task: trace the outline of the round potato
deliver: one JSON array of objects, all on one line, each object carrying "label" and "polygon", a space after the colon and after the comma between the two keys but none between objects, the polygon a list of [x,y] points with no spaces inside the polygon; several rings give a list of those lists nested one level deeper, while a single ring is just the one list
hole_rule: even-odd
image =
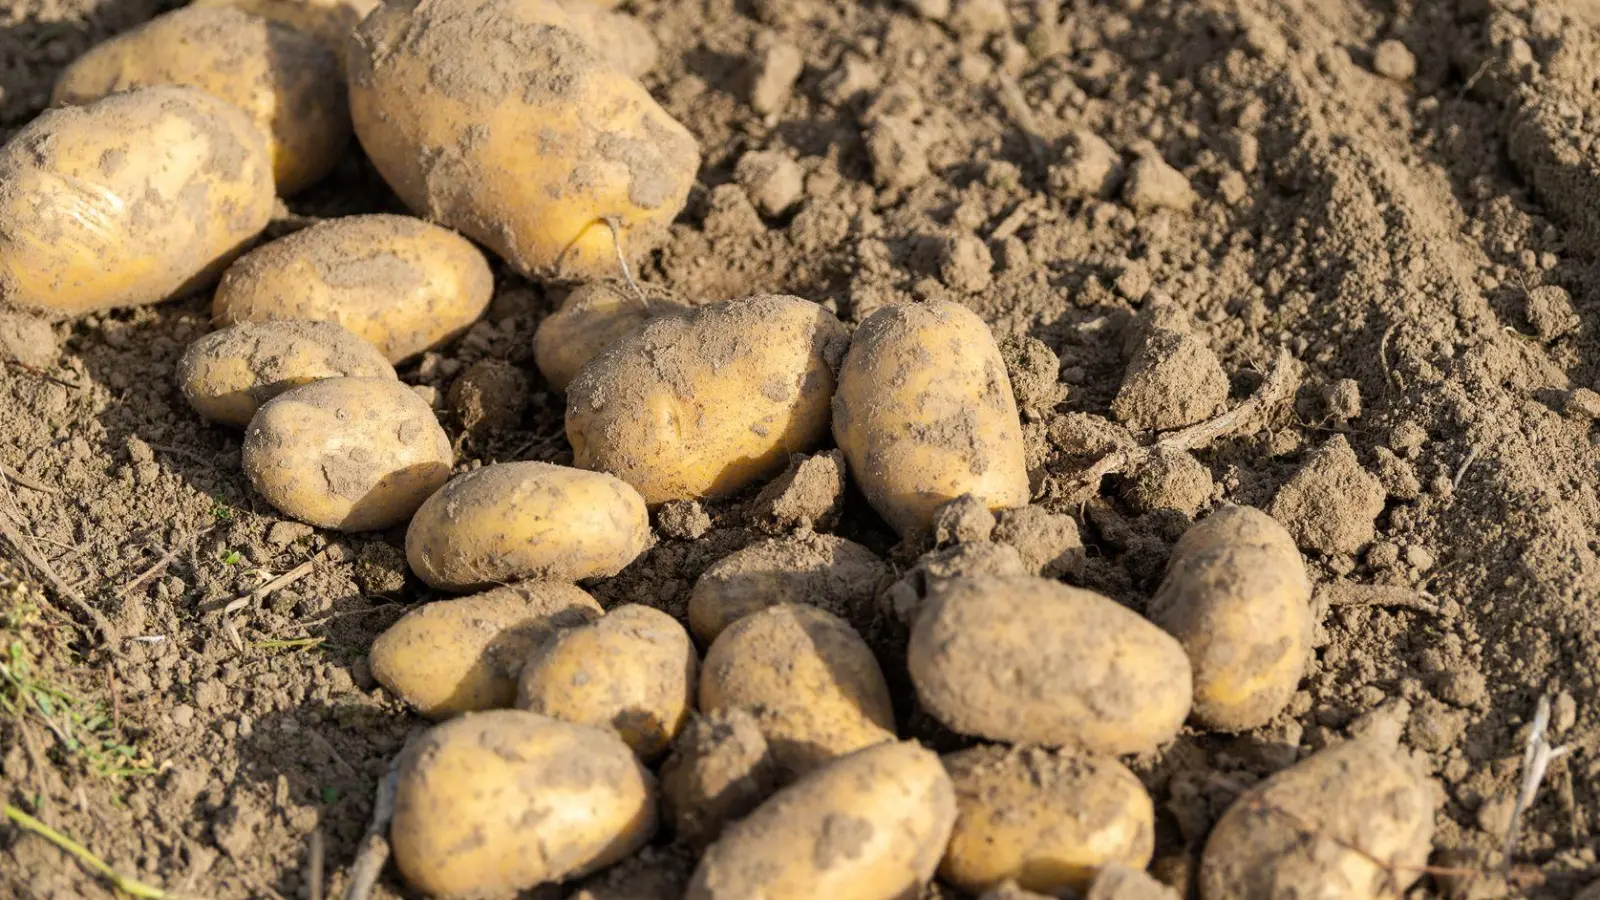
[{"label": "round potato", "polygon": [[192,88],[154,87],[111,96],[86,106],[48,111],[17,132],[0,152],[0,307],[10,306],[68,318],[101,309],[154,303],[209,283],[270,221],[275,201],[268,142],[243,111]]},{"label": "round potato", "polygon": [[833,369],[846,340],[842,324],[822,307],[794,296],[763,295],[696,308],[687,314],[655,319],[616,342],[585,366],[569,387],[566,429],[577,467],[607,471],[632,484],[652,507],[670,500],[725,496],[783,470],[791,454],[811,449],[826,436]]},{"label": "round potato", "polygon": [[583,365],[626,334],[657,316],[685,312],[686,308],[672,301],[654,300],[647,303],[609,282],[591,282],[577,288],[564,300],[559,309],[541,322],[534,336],[534,360],[540,371],[554,390],[564,392]]},{"label": "round potato", "polygon": [[922,706],[952,730],[993,740],[1049,746],[1077,745],[1088,751],[1115,755],[1150,752],[1177,735],[1189,711],[1192,690],[1189,663],[1178,641],[1115,601],[1093,592],[1030,576],[980,576],[945,580],[932,586],[914,625],[907,650],[909,671]]},{"label": "round potato", "polygon": [[717,837],[726,823],[745,817],[770,795],[776,787],[778,772],[756,718],[742,709],[730,709],[693,718],[677,738],[672,753],[660,769],[662,801],[679,842],[699,851]]},{"label": "round potato", "polygon": [[490,584],[531,577],[568,581],[615,575],[647,549],[652,538],[644,502],[631,487],[608,475],[537,462],[512,462],[486,466],[455,478],[418,509],[406,535],[407,559],[413,571],[429,585],[443,590],[464,591]]},{"label": "round potato", "polygon": [[749,614],[782,603],[810,603],[842,617],[860,632],[869,633],[877,620],[876,595],[892,578],[892,569],[868,549],[844,538],[805,532],[791,536],[767,540],[745,547],[709,566],[692,589],[687,612],[690,627],[697,639],[708,646],[732,623]]},{"label": "round potato", "polygon": [[488,4],[479,0],[406,1],[381,6],[358,27],[349,54],[351,108],[356,134],[378,171],[408,206],[483,243],[524,275],[542,279],[592,280],[619,272],[615,225],[627,255],[638,257],[659,244],[686,201],[700,162],[695,139],[624,71],[613,66],[577,32],[552,25],[548,0]]},{"label": "round potato", "polygon": [[493,278],[484,256],[468,241],[453,232],[410,217],[390,215],[363,215],[326,220],[264,245],[243,256],[224,273],[213,300],[213,317],[220,323],[298,319],[336,322],[375,345],[391,362],[400,362],[450,341],[466,331],[486,310],[493,295]]},{"label": "round potato", "polygon": [[948,301],[887,306],[870,315],[857,329],[839,375],[838,391],[833,400],[833,432],[858,486],[878,513],[902,535],[923,533],[930,527],[935,510],[948,501],[970,493],[991,509],[1026,506],[1030,493],[1020,418],[1000,352],[985,322],[966,308]]},{"label": "round potato", "polygon": [[1152,621],[1176,637],[1183,645],[1193,667],[1194,693],[1192,715],[1197,722],[1210,729],[1237,732],[1265,725],[1287,705],[1298,686],[1310,655],[1314,623],[1310,604],[1311,585],[1293,537],[1269,515],[1251,508],[1234,506],[1224,508],[1186,531],[1175,547],[1164,580],[1147,610]]},{"label": "round potato", "polygon": [[888,900],[915,896],[932,879],[957,814],[952,783],[936,755],[912,742],[891,742],[863,749],[835,761],[775,794],[746,818],[729,826],[701,859],[684,900],[816,900]]},{"label": "round potato", "polygon": [[457,599],[431,602],[410,611],[375,640],[368,655],[372,677],[427,718],[442,719],[465,712],[511,707],[517,699],[517,678],[530,654],[554,633],[590,622],[604,614],[597,601],[577,587],[561,583],[528,581]]},{"label": "round potato", "polygon": [[343,376],[397,378],[394,369],[380,353],[363,339],[332,323],[289,320],[263,323],[244,323],[213,332],[192,343],[177,365],[177,380],[186,400],[204,419],[241,428],[247,425],[260,405],[292,388],[322,379]]},{"label": "round potato", "polygon": [[189,5],[194,7],[233,8],[295,29],[310,35],[342,61],[354,28],[371,10],[382,4],[380,0],[194,0]]},{"label": "round potato", "polygon": [[384,529],[404,522],[448,479],[454,456],[451,444],[428,404],[407,386],[393,379],[344,377],[323,380],[292,389],[267,402],[255,414],[245,432],[240,462],[252,487],[280,512],[313,525],[350,532]]},{"label": "round potato", "polygon": [[779,604],[744,617],[725,629],[706,653],[699,689],[700,709],[707,713],[738,708],[754,714],[782,772],[799,774],[868,745],[895,740],[895,724],[889,692],[880,665],[864,641],[847,623],[830,613],[809,605]]},{"label": "round potato", "polygon": [[959,815],[938,873],[943,879],[975,895],[1011,879],[1022,888],[1051,896],[1085,891],[1103,866],[1120,863],[1142,870],[1150,861],[1154,847],[1154,805],[1138,777],[1116,761],[1073,753],[985,745],[944,758],[954,785]]},{"label": "round potato", "polygon": [[508,897],[522,890],[591,872],[626,858],[648,841],[658,825],[653,781],[626,745],[611,732],[563,722],[521,710],[501,710],[466,714],[432,728],[401,756],[390,835],[396,865],[409,884],[431,896],[447,898]]}]

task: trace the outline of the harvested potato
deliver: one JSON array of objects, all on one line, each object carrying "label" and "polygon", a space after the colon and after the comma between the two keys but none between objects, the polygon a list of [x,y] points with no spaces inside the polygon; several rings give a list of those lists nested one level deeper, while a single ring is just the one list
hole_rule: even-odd
[{"label": "harvested potato", "polygon": [[525,276],[587,280],[617,274],[619,250],[608,221],[619,230],[623,251],[636,258],[659,244],[686,200],[699,165],[699,149],[690,133],[660,108],[646,90],[573,31],[553,25],[548,0],[488,4],[477,0],[437,0],[427,3],[394,3],[379,8],[358,27],[349,54],[351,110],[357,136],[379,172],[408,206],[485,244]]},{"label": "harvested potato", "polygon": [[195,7],[232,8],[296,29],[313,37],[342,61],[355,26],[372,10],[381,4],[381,0],[194,0],[189,5]]},{"label": "harvested potato", "polygon": [[1150,619],[1180,640],[1192,663],[1194,682],[1193,717],[1209,729],[1237,732],[1265,725],[1287,705],[1302,678],[1310,654],[1314,622],[1310,604],[1311,585],[1293,537],[1270,516],[1251,507],[1226,507],[1186,531],[1171,556],[1165,578],[1149,606]]},{"label": "harvested potato", "polygon": [[645,551],[651,539],[648,514],[641,498],[628,485],[609,475],[530,461],[488,465],[453,479],[418,510],[406,534],[407,560],[415,573],[434,588],[458,591],[529,577],[569,581],[615,575]]},{"label": "harvested potato", "polygon": [[466,331],[486,310],[493,294],[493,279],[485,258],[470,242],[450,231],[404,215],[362,215],[326,220],[255,249],[226,270],[213,299],[213,316],[220,323],[290,319],[333,321],[372,343],[393,363],[447,343]]},{"label": "harvested potato", "polygon": [[843,620],[815,606],[785,603],[743,617],[724,630],[707,652],[702,669],[699,694],[700,708],[706,713],[739,708],[754,714],[780,768],[790,774],[802,773],[865,746],[895,739],[895,723],[888,688],[877,660],[860,636]]},{"label": "harvested potato", "polygon": [[1116,761],[1070,752],[984,746],[947,756],[944,761],[956,791],[958,817],[940,869],[941,878],[968,892],[980,893],[1010,879],[1022,888],[1052,896],[1086,889],[1101,867],[1117,862],[1141,869],[1149,863],[1154,847],[1154,806],[1139,778]]},{"label": "harvested potato", "polygon": [[448,479],[453,460],[451,443],[426,402],[404,384],[391,378],[345,377],[318,381],[288,391],[262,405],[246,429],[240,461],[253,489],[284,514],[316,526],[353,532],[384,529],[405,521]]},{"label": "harvested potato", "polygon": [[846,342],[843,326],[824,308],[795,296],[761,295],[697,308],[686,314],[655,319],[617,341],[586,365],[568,388],[567,433],[578,467],[611,472],[636,487],[651,506],[671,500],[727,495],[783,469],[791,453],[808,450],[825,437],[834,382],[832,366]]},{"label": "harvested potato", "polygon": [[757,897],[767,900],[888,900],[915,896],[931,881],[956,816],[952,784],[936,755],[912,742],[891,742],[863,749],[835,761],[777,793],[746,818],[729,826],[701,859],[684,900],[744,900]]},{"label": "harvested potato", "polygon": [[690,721],[675,741],[673,752],[660,769],[661,791],[664,809],[673,826],[678,841],[699,851],[716,838],[726,823],[745,817],[775,790],[778,772],[756,718],[742,709],[730,709],[699,716]]},{"label": "harvested potato", "polygon": [[942,581],[932,587],[913,628],[907,651],[909,672],[924,707],[952,730],[993,740],[1049,746],[1077,745],[1088,751],[1115,755],[1151,752],[1178,733],[1188,713],[1192,689],[1189,663],[1177,640],[1113,600],[1093,592],[1030,576],[980,576]]},{"label": "harvested potato", "polygon": [[579,587],[553,582],[528,581],[461,598],[428,603],[408,612],[375,640],[368,655],[373,678],[425,716],[438,720],[465,712],[510,707],[517,697],[517,678],[530,654],[554,633],[586,624],[603,615],[600,605]]},{"label": "harvested potato", "polygon": [[591,282],[575,289],[563,302],[558,310],[540,322],[534,336],[534,357],[536,365],[554,390],[563,393],[582,366],[624,335],[657,316],[684,312],[686,308],[672,301],[654,300],[648,304],[611,282]]},{"label": "harvested potato", "polygon": [[260,405],[292,388],[321,379],[346,376],[396,378],[395,370],[380,353],[363,339],[332,323],[289,320],[263,323],[244,323],[215,331],[192,343],[177,365],[177,380],[186,400],[202,416],[211,421],[242,428],[247,425]]},{"label": "harvested potato", "polygon": [[653,779],[619,737],[608,731],[562,722],[522,710],[501,710],[465,714],[432,728],[402,754],[389,836],[398,869],[412,886],[436,898],[509,897],[520,890],[592,872],[625,858],[649,841],[657,825]]},{"label": "harvested potato", "polygon": [[803,532],[790,537],[767,540],[745,547],[709,566],[692,589],[687,610],[689,625],[697,639],[708,646],[733,622],[756,611],[782,603],[809,603],[840,616],[860,631],[869,631],[876,617],[875,599],[879,590],[892,578],[892,569],[867,548],[844,538]]},{"label": "harvested potato", "polygon": [[902,535],[922,533],[930,527],[934,511],[945,502],[970,493],[992,509],[1024,506],[1030,494],[1020,419],[999,350],[985,322],[964,307],[948,301],[887,306],[870,315],[856,331],[839,376],[838,390],[833,402],[833,433],[856,481],[873,507]]},{"label": "harvested potato", "polygon": [[0,304],[67,318],[106,308],[154,303],[207,284],[270,221],[275,201],[268,142],[243,111],[191,87],[154,87],[111,96],[86,106],[48,111],[17,132],[0,152]]}]

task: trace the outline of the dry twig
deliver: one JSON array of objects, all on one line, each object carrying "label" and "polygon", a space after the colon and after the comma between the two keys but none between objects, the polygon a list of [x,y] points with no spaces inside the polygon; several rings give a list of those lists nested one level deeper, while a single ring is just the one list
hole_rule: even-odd
[{"label": "dry twig", "polygon": [[29,477],[16,470],[0,464],[0,476],[22,487],[41,493],[49,495],[59,495],[58,490]]},{"label": "dry twig", "polygon": [[1340,582],[1325,584],[1318,588],[1316,594],[1316,602],[1330,606],[1367,606],[1407,608],[1435,615],[1441,613],[1435,598],[1429,594],[1401,586]]},{"label": "dry twig", "polygon": [[415,731],[407,740],[401,751],[392,759],[375,797],[372,817],[350,870],[350,883],[343,900],[368,900],[380,874],[389,857],[391,849],[387,836],[388,827],[393,815],[401,760],[418,735]]},{"label": "dry twig", "polygon": [[[115,654],[117,641],[116,632],[107,619],[84,598],[78,591],[61,579],[48,562],[37,551],[17,527],[13,526],[6,515],[0,515],[0,533],[55,590],[58,595],[70,603],[86,618],[90,621],[109,650]],[[0,480],[0,484],[12,509],[16,510],[16,503],[5,480]]]},{"label": "dry twig", "polygon": [[224,615],[230,615],[250,605],[256,605],[273,593],[292,584],[309,574],[317,562],[324,556],[320,553],[288,571],[257,588],[230,601],[222,610]]},{"label": "dry twig", "polygon": [[1504,864],[1509,867],[1515,851],[1522,816],[1533,804],[1550,762],[1570,752],[1571,746],[1552,747],[1545,735],[1551,713],[1549,696],[1540,697],[1526,743],[1522,769],[1523,778],[1508,826],[1503,849]]}]

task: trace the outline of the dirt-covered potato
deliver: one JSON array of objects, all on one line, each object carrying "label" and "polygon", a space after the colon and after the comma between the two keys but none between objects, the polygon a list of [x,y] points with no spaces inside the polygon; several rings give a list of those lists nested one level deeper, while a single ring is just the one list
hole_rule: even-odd
[{"label": "dirt-covered potato", "polygon": [[970,893],[980,893],[1010,879],[1023,888],[1051,896],[1087,889],[1101,867],[1115,862],[1141,869],[1149,863],[1154,847],[1154,805],[1139,778],[1115,760],[1066,751],[990,746],[955,753],[943,759],[954,785],[959,814],[939,871],[941,878]]},{"label": "dirt-covered potato", "polygon": [[702,669],[699,693],[700,708],[707,713],[741,707],[755,716],[781,770],[798,774],[866,746],[895,739],[895,722],[888,688],[878,662],[861,637],[845,621],[815,606],[785,603],[743,617],[724,630],[708,650]]},{"label": "dirt-covered potato", "polygon": [[326,220],[262,246],[243,256],[224,273],[213,299],[213,317],[220,323],[290,319],[333,321],[371,342],[393,363],[446,343],[465,332],[486,310],[493,294],[493,280],[486,259],[470,242],[451,231],[410,217],[391,215],[360,215]]},{"label": "dirt-covered potato", "polygon": [[337,57],[308,34],[239,10],[190,6],[166,13],[93,47],[61,73],[52,98],[56,105],[82,105],[121,90],[158,85],[179,85],[203,90],[245,111],[269,139],[273,172],[279,194],[291,195],[331,173],[352,137],[348,103]]},{"label": "dirt-covered potato", "polygon": [[825,437],[834,382],[833,367],[847,339],[838,319],[818,305],[792,296],[760,295],[696,308],[687,314],[658,318],[618,340],[591,361],[568,387],[567,432],[578,467],[611,472],[636,487],[651,506],[671,500],[727,495],[782,470],[792,453],[808,450]]},{"label": "dirt-covered potato", "polygon": [[887,306],[870,315],[857,329],[841,369],[833,407],[833,433],[856,482],[874,508],[903,536],[929,529],[934,511],[946,502],[969,493],[993,509],[1027,505],[1030,493],[1021,423],[1000,352],[985,321],[964,307],[948,301]]},{"label": "dirt-covered potato", "polygon": [[648,26],[631,16],[615,12],[590,0],[521,0],[531,20],[572,31],[578,35],[612,66],[635,78],[641,77],[655,67],[659,55],[659,46]]},{"label": "dirt-covered potato", "polygon": [[660,787],[664,811],[672,825],[678,842],[699,851],[716,838],[727,823],[744,817],[769,796],[777,785],[778,772],[756,718],[743,709],[728,709],[694,717],[675,740],[673,752],[660,769]]},{"label": "dirt-covered potato", "polygon": [[1193,717],[1207,728],[1225,731],[1244,731],[1267,723],[1287,705],[1298,686],[1310,654],[1314,623],[1310,603],[1311,585],[1293,537],[1270,516],[1251,507],[1226,507],[1186,531],[1175,547],[1164,580],[1147,610],[1151,620],[1179,639],[1191,660],[1194,680]]},{"label": "dirt-covered potato", "polygon": [[1394,748],[1371,738],[1336,744],[1267,779],[1242,795],[1217,823],[1206,843],[1199,878],[1202,900],[1252,900],[1304,896],[1308,886],[1315,886],[1318,898],[1399,898],[1420,875],[1430,855],[1437,798],[1436,789]]},{"label": "dirt-covered potato", "polygon": [[407,559],[414,573],[436,589],[459,591],[529,577],[569,581],[615,575],[645,551],[651,539],[648,516],[643,500],[626,484],[607,474],[530,461],[493,464],[454,478],[417,510],[406,536]]},{"label": "dirt-covered potato", "polygon": [[562,722],[518,709],[469,713],[433,727],[403,754],[389,835],[397,868],[411,885],[430,896],[444,898],[508,897],[535,886],[585,874],[624,859],[648,841],[658,824],[653,779],[625,744],[610,731]]},{"label": "dirt-covered potato", "polygon": [[992,740],[1048,746],[1075,745],[1092,752],[1120,755],[1153,751],[1178,733],[1189,711],[1192,688],[1189,663],[1177,640],[1113,600],[1093,592],[1030,576],[980,576],[942,581],[933,586],[919,611],[907,648],[909,672],[922,705],[951,730]]},{"label": "dirt-covered potato", "polygon": [[564,392],[583,365],[626,334],[658,316],[685,312],[686,308],[672,301],[656,299],[647,303],[613,282],[591,282],[574,289],[555,312],[541,321],[534,335],[534,357],[536,365],[554,390]]},{"label": "dirt-covered potato", "polygon": [[106,308],[154,303],[209,283],[271,219],[275,198],[267,140],[245,114],[229,104],[192,88],[154,87],[111,96],[86,106],[48,111],[18,131],[0,150],[0,305],[20,308],[67,318]]},{"label": "dirt-covered potato", "polygon": [[483,243],[528,277],[590,280],[619,273],[618,250],[608,220],[620,231],[623,252],[636,258],[660,243],[686,200],[699,166],[699,150],[689,132],[661,108],[644,88],[576,32],[552,25],[549,0],[489,4],[478,0],[432,0],[428,3],[398,2],[380,7],[357,28],[348,58],[352,118],[358,138],[379,172],[408,206]]},{"label": "dirt-covered potato", "polygon": [[243,469],[254,490],[282,513],[316,526],[353,532],[384,529],[404,522],[448,479],[453,461],[452,445],[428,404],[404,384],[391,378],[345,377],[322,380],[290,390],[263,404],[246,428],[241,457]]},{"label": "dirt-covered potato", "polygon": [[684,900],[817,900],[891,900],[916,896],[933,877],[957,812],[951,781],[936,755],[912,742],[890,742],[864,749],[834,761],[775,794],[746,818],[729,826],[701,859]]},{"label": "dirt-covered potato", "polygon": [[892,569],[864,546],[842,538],[811,532],[754,543],[716,562],[706,569],[691,591],[687,612],[690,627],[697,639],[708,646],[728,626],[744,616],[780,603],[805,603],[818,606],[841,617],[863,632],[877,616],[875,600],[879,591],[892,579]]},{"label": "dirt-covered potato", "polygon": [[666,751],[693,711],[698,658],[688,632],[668,614],[644,605],[628,604],[613,609],[596,622],[552,634],[528,656],[519,679],[517,707],[567,721],[613,729],[643,760],[654,760]]},{"label": "dirt-covered potato", "polygon": [[243,323],[213,332],[192,343],[177,363],[177,382],[186,400],[204,419],[241,428],[247,425],[259,406],[291,388],[326,378],[347,376],[396,378],[395,371],[381,353],[364,340],[333,323],[289,320],[263,323]]},{"label": "dirt-covered potato", "polygon": [[368,655],[373,678],[425,716],[439,720],[464,712],[511,707],[517,698],[517,677],[530,654],[559,629],[578,627],[602,616],[602,609],[592,597],[575,586],[553,582],[528,581],[461,598],[431,602],[410,611],[375,640]]},{"label": "dirt-covered potato", "polygon": [[232,8],[293,28],[311,36],[342,60],[355,26],[373,9],[382,4],[380,0],[194,0],[189,5],[195,7]]}]

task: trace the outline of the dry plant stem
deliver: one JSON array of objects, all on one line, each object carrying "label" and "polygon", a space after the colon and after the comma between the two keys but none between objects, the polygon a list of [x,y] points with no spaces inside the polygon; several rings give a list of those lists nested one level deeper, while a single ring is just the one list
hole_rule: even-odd
[{"label": "dry plant stem", "polygon": [[323,554],[319,553],[285,573],[248,593],[242,595],[229,602],[223,609],[224,616],[229,615],[250,605],[257,604],[273,593],[299,580],[311,572],[316,562],[321,559]]},{"label": "dry plant stem", "polygon": [[22,487],[41,493],[49,495],[58,495],[59,491],[6,466],[0,465],[0,476]]},{"label": "dry plant stem", "polygon": [[647,311],[651,308],[649,298],[635,279],[632,274],[623,249],[619,217],[613,215],[603,218],[613,235],[613,242],[621,272],[625,281],[633,291]]},{"label": "dry plant stem", "polygon": [[1440,612],[1431,595],[1401,586],[1344,583],[1331,583],[1317,588],[1316,602],[1330,606],[1368,606],[1405,608],[1436,615]]},{"label": "dry plant stem", "polygon": [[[61,579],[46,560],[42,558],[24,535],[11,523],[6,515],[0,514],[0,535],[13,545],[28,563],[55,588],[57,594],[69,602],[93,624],[101,639],[110,651],[116,653],[117,633],[106,618],[77,591]],[[10,508],[15,511],[16,504],[9,487],[0,479]]]},{"label": "dry plant stem", "polygon": [[1516,848],[1522,816],[1533,804],[1550,762],[1568,753],[1571,747],[1552,747],[1545,736],[1550,716],[1550,701],[1548,696],[1541,696],[1526,743],[1523,764],[1523,778],[1512,813],[1505,838],[1503,852],[1504,864],[1509,867]]},{"label": "dry plant stem", "polygon": [[175,545],[158,561],[119,590],[116,595],[120,599],[142,586],[161,572],[175,560],[177,556],[196,540],[213,530],[213,526],[208,526],[193,533]]},{"label": "dry plant stem", "polygon": [[413,732],[400,752],[392,759],[375,797],[372,817],[350,870],[350,883],[343,900],[368,900],[392,850],[386,835],[393,816],[401,759],[420,732]]},{"label": "dry plant stem", "polygon": [[165,900],[174,896],[162,890],[117,873],[105,862],[85,847],[10,804],[3,806],[5,817],[21,828],[42,837],[74,857],[85,866],[106,879],[118,890],[131,896],[151,900]]},{"label": "dry plant stem", "polygon": [[310,838],[308,854],[307,871],[308,889],[310,900],[322,900],[323,892],[325,851],[322,831],[319,826],[313,830]]}]

